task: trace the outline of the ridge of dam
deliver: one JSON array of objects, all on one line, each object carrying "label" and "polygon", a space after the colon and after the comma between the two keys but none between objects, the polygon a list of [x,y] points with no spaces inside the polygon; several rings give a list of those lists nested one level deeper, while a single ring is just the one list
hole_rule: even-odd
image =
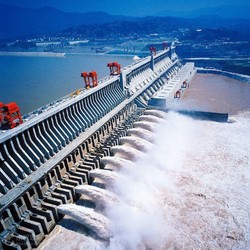
[{"label": "ridge of dam", "polygon": [[[101,79],[96,87],[71,94],[24,116],[24,123],[13,129],[0,132],[0,249],[32,249],[38,247],[45,237],[52,231],[56,224],[63,216],[57,206],[74,203],[80,196],[76,186],[91,184],[94,180],[90,170],[107,168],[111,170],[115,167],[111,163],[103,164],[102,158],[110,156],[114,154],[111,148],[120,144],[120,139],[132,133],[141,134],[140,127],[143,122],[144,128],[151,129],[147,123],[154,112],[147,112],[148,107],[159,109],[171,108],[171,103],[178,101],[187,89],[189,83],[196,71],[193,63],[181,64],[175,52],[175,46],[142,59],[122,69],[121,74]],[[130,154],[124,150],[116,154]],[[143,133],[149,137],[151,132],[147,131]],[[123,143],[133,143],[128,140],[123,139]],[[161,119],[158,113],[154,119]],[[147,119],[140,120],[143,114]]]}]

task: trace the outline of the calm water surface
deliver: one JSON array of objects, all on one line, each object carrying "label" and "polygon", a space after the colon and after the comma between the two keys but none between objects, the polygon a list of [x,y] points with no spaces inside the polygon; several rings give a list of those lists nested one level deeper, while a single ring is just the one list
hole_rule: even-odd
[{"label": "calm water surface", "polygon": [[25,114],[50,102],[66,95],[78,89],[83,87],[83,81],[80,76],[80,72],[93,70],[97,71],[99,80],[109,74],[109,70],[106,66],[108,62],[117,61],[124,67],[132,63],[133,61],[131,56],[123,56],[91,54],[66,54],[66,57],[35,57],[13,56],[0,56],[0,101],[6,103],[14,101],[17,102],[21,109],[22,114]]}]

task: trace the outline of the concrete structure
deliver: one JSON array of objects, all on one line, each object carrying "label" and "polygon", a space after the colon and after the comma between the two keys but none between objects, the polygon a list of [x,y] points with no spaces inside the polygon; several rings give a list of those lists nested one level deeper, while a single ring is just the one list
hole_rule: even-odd
[{"label": "concrete structure", "polygon": [[[145,58],[123,69],[120,76],[107,77],[98,82],[98,86],[89,90],[84,90],[74,93],[41,108],[23,117],[25,122],[17,128],[0,132],[0,249],[31,249],[38,246],[45,236],[50,232],[61,217],[57,210],[57,205],[71,203],[77,199],[78,195],[75,191],[75,186],[92,183],[89,170],[102,167],[99,161],[101,157],[110,155],[110,147],[119,144],[119,138],[125,136],[127,131],[144,111],[152,97],[165,85],[168,86],[173,76],[190,66],[182,67],[174,51],[174,46],[150,57]],[[177,89],[181,80],[176,82]]]},{"label": "concrete structure", "polygon": [[[152,97],[149,102],[149,105],[154,106],[159,106],[165,108],[170,108],[172,103],[175,99],[179,99],[184,93],[185,91],[189,86],[190,81],[194,75],[196,71],[194,65],[194,63],[187,63],[183,66],[178,68],[177,73],[175,72],[177,71],[172,71],[170,70],[166,77],[167,77],[166,82]],[[177,96],[176,94],[178,91],[179,95]]]}]

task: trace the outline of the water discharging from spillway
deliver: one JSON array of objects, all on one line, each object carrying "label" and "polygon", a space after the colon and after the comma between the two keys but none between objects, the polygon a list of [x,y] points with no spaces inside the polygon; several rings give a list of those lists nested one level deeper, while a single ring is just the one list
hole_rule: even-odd
[{"label": "water discharging from spillway", "polygon": [[164,119],[162,118],[160,118],[154,115],[150,114],[148,115],[142,115],[139,117],[139,121],[144,121],[158,123],[158,124],[164,121]]},{"label": "water discharging from spillway", "polygon": [[126,168],[135,168],[136,165],[131,161],[126,159],[114,156],[113,157],[107,156],[102,158],[101,159],[101,163],[105,166],[105,170],[107,165],[110,166],[110,165],[114,167],[115,169]]},{"label": "water discharging from spillway", "polygon": [[90,176],[93,178],[97,178],[101,180],[106,184],[112,183],[119,178],[121,178],[121,176],[115,172],[113,171],[108,171],[100,169],[95,169],[90,171]]},{"label": "water discharging from spillway", "polygon": [[121,146],[115,146],[111,148],[111,152],[117,156],[127,160],[136,160],[137,158],[141,158],[145,156],[146,155],[142,152],[134,148],[127,146],[123,146],[123,145]]},{"label": "water discharging from spillway", "polygon": [[158,110],[147,110],[143,113],[146,115],[151,115],[164,119],[166,118],[166,112]]},{"label": "water discharging from spillway", "polygon": [[97,187],[89,185],[80,185],[76,187],[76,193],[78,193],[82,195],[85,195],[92,199],[96,205],[100,207],[101,206],[116,205],[117,202],[119,202],[119,197],[111,191]]},{"label": "water discharging from spillway", "polygon": [[155,139],[155,146],[148,152],[147,157],[137,162],[135,169],[130,169],[123,174],[128,177],[113,187],[123,202],[114,207],[110,207],[106,212],[110,220],[114,222],[112,229],[113,236],[110,240],[109,249],[248,249],[250,245],[250,220],[249,216],[250,202],[248,197],[250,192],[250,162],[249,158],[250,148],[250,135],[248,131],[250,124],[250,112],[233,117],[236,123],[219,123],[207,121],[196,121],[178,114],[169,112],[164,124],[159,127]]},{"label": "water discharging from spillway", "polygon": [[152,143],[153,141],[154,143],[155,135],[154,133],[144,129],[140,128],[132,128],[127,130],[127,134],[130,136],[134,136],[137,137],[142,138]]},{"label": "water discharging from spillway", "polygon": [[140,121],[138,122],[134,122],[133,127],[136,128],[140,128],[145,129],[151,132],[154,132],[156,130],[157,126],[154,122]]},{"label": "water discharging from spillway", "polygon": [[120,143],[124,145],[128,145],[140,151],[146,152],[147,151],[151,148],[152,148],[153,144],[147,141],[147,140],[132,136],[127,136],[125,137],[121,137],[120,139]]},{"label": "water discharging from spillway", "polygon": [[87,228],[94,232],[102,239],[107,240],[112,236],[111,230],[111,223],[106,217],[99,213],[95,212],[92,208],[88,208],[80,206],[73,204],[70,204],[66,205],[60,205],[57,210],[61,213],[69,216],[78,222],[82,224]]},{"label": "water discharging from spillway", "polygon": [[250,111],[231,117],[236,121],[232,123],[220,123],[194,120],[176,113],[169,112],[165,122],[159,126],[154,137],[154,145],[143,158],[135,162],[133,167],[117,169],[119,175],[123,176],[122,181],[116,180],[107,188],[119,197],[120,202],[105,209],[105,215],[110,222],[109,241],[103,242],[96,239],[93,243],[90,239],[78,243],[79,249],[84,249],[91,244],[91,249],[106,249],[111,250],[124,249],[250,249],[250,201],[249,197],[250,189],[250,135],[249,131],[250,123]]}]

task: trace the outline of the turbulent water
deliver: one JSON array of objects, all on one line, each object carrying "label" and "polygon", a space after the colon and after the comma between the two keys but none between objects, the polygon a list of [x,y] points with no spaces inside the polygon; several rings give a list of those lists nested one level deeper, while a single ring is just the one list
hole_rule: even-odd
[{"label": "turbulent water", "polygon": [[76,187],[76,193],[88,196],[90,198],[101,208],[107,205],[115,205],[115,203],[119,201],[119,197],[117,196],[113,193],[108,190],[100,188],[90,185],[80,185]]},{"label": "turbulent water", "polygon": [[106,157],[101,158],[101,163],[104,164],[106,170],[106,166],[109,165],[113,166],[116,169],[127,167],[135,167],[135,164],[131,161],[124,158],[116,157],[117,156],[111,157],[108,156]]},{"label": "turbulent water", "polygon": [[145,156],[145,154],[138,150],[134,148],[127,146],[115,146],[111,148],[111,152],[117,156],[127,160],[136,160],[136,158],[141,158]]},{"label": "turbulent water", "polygon": [[114,179],[118,179],[120,176],[115,172],[108,171],[100,169],[95,169],[90,171],[90,176],[93,178],[99,179],[106,184],[111,183],[112,183],[116,180]]},{"label": "turbulent water", "polygon": [[132,136],[127,136],[125,137],[121,137],[120,139],[120,143],[124,145],[129,145],[131,147],[144,152],[149,150],[153,145],[153,144],[144,139]]},{"label": "turbulent water", "polygon": [[100,238],[108,240],[112,235],[111,230],[110,232],[111,227],[111,223],[110,222],[106,217],[101,214],[96,212],[92,209],[91,208],[83,207],[73,204],[66,204],[68,205],[63,204],[58,207],[58,211],[63,214],[68,215],[97,234]]},{"label": "turbulent water", "polygon": [[250,136],[248,131],[250,124],[250,113],[248,112],[234,117],[235,123],[215,123],[207,121],[195,121],[189,118],[173,113],[169,113],[166,120],[156,134],[156,141],[155,146],[145,158],[137,163],[137,168],[126,171],[127,180],[122,183],[117,183],[114,189],[125,201],[107,211],[108,217],[115,222],[113,230],[113,236],[110,242],[110,249],[242,249],[248,249],[250,245],[249,215],[250,203],[249,198],[250,188],[249,184],[250,180]]},{"label": "turbulent water", "polygon": [[127,133],[129,136],[133,136],[145,139],[149,141],[149,142],[153,142],[154,140],[154,136],[153,132],[151,132],[142,128],[131,128],[133,129],[129,129],[128,128]]},{"label": "turbulent water", "polygon": [[[76,225],[73,231],[65,227],[60,227],[60,232],[55,233],[43,249],[55,249],[55,246],[61,249],[106,249],[110,250],[125,249],[236,249],[250,249],[250,201],[249,197],[250,189],[250,111],[244,111],[230,116],[230,122],[224,123],[197,120],[172,112],[167,113],[164,121],[160,120],[157,130],[153,133],[141,128],[132,129],[129,134],[135,141],[138,136],[153,142],[154,146],[149,148],[143,158],[137,158],[131,167],[122,167],[126,161],[116,157],[106,157],[105,165],[118,163],[119,167],[114,170],[121,178],[112,178],[110,185],[105,185],[107,189],[119,198],[119,202],[107,204],[102,214],[110,223],[106,226],[110,236],[108,240],[102,240],[94,235],[77,232],[76,228],[81,227],[80,224]],[[75,240],[65,246],[61,242],[64,237]],[[157,115],[149,112],[150,116]],[[157,122],[151,118],[151,122]],[[103,224],[100,222],[101,229]]]},{"label": "turbulent water", "polygon": [[[249,158],[250,148],[250,112],[245,112],[231,117],[235,122],[227,123],[219,123],[207,121],[199,121],[174,113],[168,113],[167,118],[160,126],[155,134],[155,145],[143,160],[137,161],[135,168],[120,169],[118,174],[123,175],[123,181],[114,181],[110,189],[122,200],[114,206],[108,206],[104,214],[112,222],[111,226],[112,236],[108,242],[87,237],[76,243],[84,250],[88,245],[88,249],[250,249],[250,222],[249,218],[250,204],[249,196],[250,190],[250,162]],[[71,245],[64,249],[75,249]],[[48,245],[46,249],[52,249]]]},{"label": "turbulent water", "polygon": [[143,121],[138,121],[140,122],[134,122],[133,126],[136,128],[140,128],[145,129],[152,132],[154,131],[156,127],[155,123]]},{"label": "turbulent water", "polygon": [[159,123],[163,121],[163,118],[160,118],[154,115],[149,114],[147,115],[141,115],[139,119],[141,121],[146,121],[154,123]]}]

